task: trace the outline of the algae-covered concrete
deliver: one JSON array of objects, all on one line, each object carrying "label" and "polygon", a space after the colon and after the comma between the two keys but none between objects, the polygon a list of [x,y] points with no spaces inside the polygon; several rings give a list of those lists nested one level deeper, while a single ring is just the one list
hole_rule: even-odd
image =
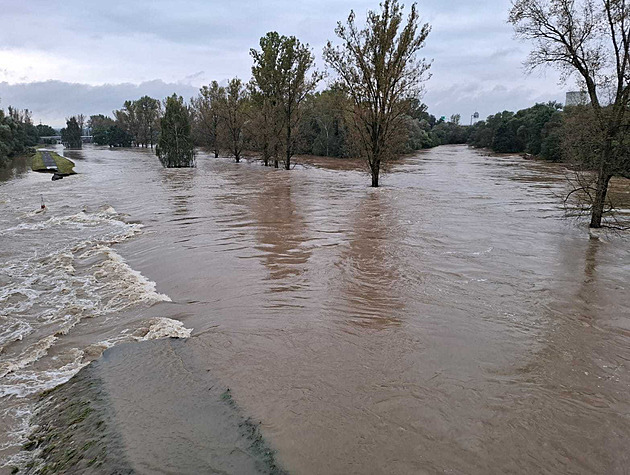
[{"label": "algae-covered concrete", "polygon": [[45,395],[33,422],[39,426],[32,434],[26,448],[33,451],[34,460],[24,469],[24,473],[176,473],[180,474],[215,473],[264,473],[279,474],[284,472],[275,464],[273,452],[264,443],[257,423],[245,418],[238,408],[229,389],[220,385],[205,365],[191,357],[186,339],[166,339],[121,345],[104,352],[103,357],[85,368],[67,383]]}]

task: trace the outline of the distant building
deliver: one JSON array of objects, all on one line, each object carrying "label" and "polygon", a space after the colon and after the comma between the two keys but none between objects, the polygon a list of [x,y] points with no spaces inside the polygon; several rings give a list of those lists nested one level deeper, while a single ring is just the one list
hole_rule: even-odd
[{"label": "distant building", "polygon": [[566,95],[565,106],[569,106],[588,105],[590,101],[587,91],[574,91],[572,92],[567,92]]}]

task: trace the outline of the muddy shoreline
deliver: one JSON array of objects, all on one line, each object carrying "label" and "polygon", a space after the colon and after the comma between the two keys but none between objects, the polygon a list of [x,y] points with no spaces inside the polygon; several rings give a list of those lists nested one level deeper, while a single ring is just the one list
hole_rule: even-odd
[{"label": "muddy shoreline", "polygon": [[280,474],[285,473],[276,463],[274,453],[263,440],[258,422],[246,418],[233,399],[231,390],[222,386],[212,375],[211,370],[200,365],[188,348],[189,339],[168,338],[164,339],[118,345],[106,351],[100,358],[84,368],[66,383],[42,395],[32,422],[34,429],[23,448],[33,455],[24,467],[13,467],[13,473],[35,474],[62,473],[130,474],[135,473],[203,473]]}]

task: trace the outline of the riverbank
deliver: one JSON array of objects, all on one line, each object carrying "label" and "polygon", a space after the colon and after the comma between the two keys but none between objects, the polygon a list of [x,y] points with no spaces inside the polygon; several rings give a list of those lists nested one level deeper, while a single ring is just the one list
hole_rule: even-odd
[{"label": "riverbank", "polygon": [[196,359],[189,340],[170,338],[120,345],[106,351],[101,358],[84,368],[68,382],[42,395],[32,422],[34,429],[24,447],[34,455],[25,467],[14,468],[14,473],[38,474],[59,473],[156,473],[198,473],[281,474],[285,472],[276,465],[273,452],[263,441],[258,422],[245,417],[235,402],[230,389],[222,387],[206,366]]}]

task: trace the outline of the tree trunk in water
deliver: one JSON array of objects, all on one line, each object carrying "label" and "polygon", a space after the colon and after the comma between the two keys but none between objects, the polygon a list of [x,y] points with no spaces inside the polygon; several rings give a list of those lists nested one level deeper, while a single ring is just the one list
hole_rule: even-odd
[{"label": "tree trunk in water", "polygon": [[215,150],[214,153],[215,158],[218,158],[219,156],[218,150]]},{"label": "tree trunk in water", "polygon": [[263,145],[262,155],[264,166],[267,167],[269,163],[269,156],[268,145],[265,143],[264,147]]},{"label": "tree trunk in water", "polygon": [[371,168],[372,187],[378,187],[379,185],[379,178],[380,164],[381,163],[378,162],[371,164],[370,168]]},{"label": "tree trunk in water", "polygon": [[277,159],[275,160],[274,161],[274,168],[279,168],[279,163]]},{"label": "tree trunk in water", "polygon": [[291,119],[291,107],[289,107],[287,125],[286,148],[286,152],[285,169],[290,171],[290,161],[292,153],[291,150],[291,138],[292,134]]},{"label": "tree trunk in water", "polygon": [[594,201],[592,205],[590,228],[601,228],[601,224],[606,197],[608,185],[612,175],[607,172],[604,167],[601,167],[598,175],[596,192]]}]

